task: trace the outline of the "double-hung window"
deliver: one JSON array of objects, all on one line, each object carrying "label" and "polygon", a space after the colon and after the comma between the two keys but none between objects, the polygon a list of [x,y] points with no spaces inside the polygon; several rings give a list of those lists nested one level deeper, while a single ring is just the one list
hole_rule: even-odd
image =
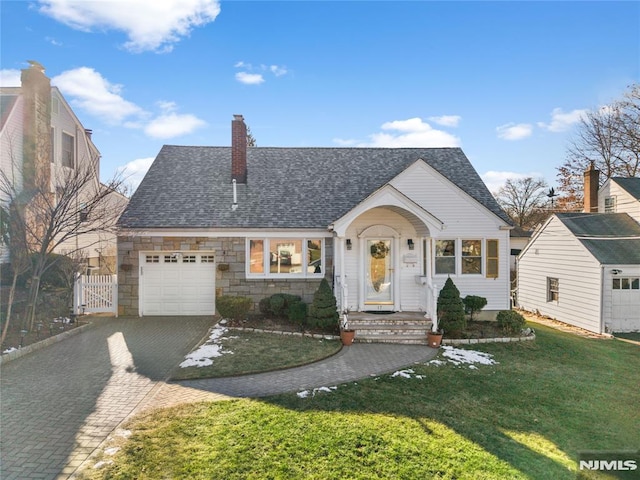
[{"label": "double-hung window", "polygon": [[456,274],[456,240],[437,240],[435,243],[435,274]]},{"label": "double-hung window", "polygon": [[449,240],[435,240],[434,245],[434,270],[436,275],[484,275],[488,278],[499,278],[499,239],[451,239]]},{"label": "double-hung window", "polygon": [[309,238],[255,238],[248,240],[247,271],[248,277],[305,277],[324,276],[324,240],[320,238],[313,239]]},{"label": "double-hung window", "polygon": [[482,274],[482,240],[462,240],[462,274]]},{"label": "double-hung window", "polygon": [[557,278],[547,277],[547,302],[559,302],[559,279]]},{"label": "double-hung window", "polygon": [[61,155],[61,162],[63,166],[71,168],[75,168],[75,138],[69,134],[62,132]]}]

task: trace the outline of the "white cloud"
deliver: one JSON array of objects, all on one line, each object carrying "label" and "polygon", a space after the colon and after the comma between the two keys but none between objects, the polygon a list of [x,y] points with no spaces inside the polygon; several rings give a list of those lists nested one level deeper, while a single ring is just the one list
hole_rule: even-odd
[{"label": "white cloud", "polygon": [[46,38],[45,36],[45,40],[55,46],[61,46],[64,44],[52,37],[47,36]]},{"label": "white cloud", "polygon": [[430,117],[427,119],[439,125],[451,127],[457,127],[461,119],[461,117],[457,115],[445,115],[441,116],[436,116]]},{"label": "white cloud", "polygon": [[11,68],[3,68],[0,72],[0,87],[20,87],[20,77],[21,73],[20,70],[15,69]]},{"label": "white cloud", "polygon": [[496,130],[498,137],[505,140],[520,140],[528,137],[532,135],[533,129],[532,124],[521,124],[509,123],[498,127],[497,126]]},{"label": "white cloud", "polygon": [[265,80],[261,74],[254,74],[246,72],[238,72],[235,76],[236,80],[243,84],[252,85],[257,85],[263,83]]},{"label": "white cloud", "polygon": [[489,171],[481,175],[482,180],[486,185],[490,192],[495,193],[503,186],[508,179],[520,179],[529,177],[536,178],[542,177],[543,175],[539,173],[521,173],[506,171]]},{"label": "white cloud", "polygon": [[[432,128],[428,123],[424,122],[421,118],[416,117],[405,120],[398,120],[384,123],[381,128],[385,132],[380,132],[369,135],[370,141],[358,144],[359,147],[387,147],[391,148],[414,147],[456,147],[460,146],[460,139],[457,137],[446,132]],[[391,134],[386,132],[391,130]]]},{"label": "white cloud", "polygon": [[129,39],[123,46],[128,50],[135,53],[146,51],[166,52],[171,51],[175,43],[188,36],[193,28],[203,26],[215,20],[220,11],[220,6],[218,0],[122,0],[100,1],[72,0],[40,0],[40,12],[74,29],[89,32],[93,30],[116,30],[124,32]]},{"label": "white cloud", "polygon": [[538,122],[538,126],[552,132],[561,132],[570,129],[572,125],[578,122],[587,114],[588,110],[584,109],[576,109],[569,112],[565,112],[560,108],[555,108],[551,113],[551,123]]},{"label": "white cloud", "polygon": [[166,139],[190,133],[196,129],[205,125],[204,121],[191,114],[180,114],[169,112],[161,115],[155,118],[146,125],[144,129],[145,134],[151,137],[161,139]]},{"label": "white cloud", "polygon": [[136,159],[117,169],[117,175],[121,175],[123,179],[123,183],[129,187],[132,192],[135,191],[150,167],[154,160],[154,156],[145,158]]},{"label": "white cloud", "polygon": [[284,75],[288,72],[287,71],[286,67],[275,65],[270,65],[269,70],[277,77]]},{"label": "white cloud", "polygon": [[51,79],[53,85],[57,86],[65,96],[71,97],[71,102],[74,107],[78,107],[95,116],[100,118],[109,123],[119,123],[128,117],[145,115],[145,111],[133,103],[126,100],[121,96],[122,85],[112,84],[99,73],[88,67],[81,67],[76,69],[66,71]]}]

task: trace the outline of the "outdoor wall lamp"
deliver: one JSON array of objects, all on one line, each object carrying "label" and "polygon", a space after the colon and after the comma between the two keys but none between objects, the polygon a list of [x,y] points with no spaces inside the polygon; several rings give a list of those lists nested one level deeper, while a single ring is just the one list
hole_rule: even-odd
[{"label": "outdoor wall lamp", "polygon": [[613,275],[617,275],[622,273],[622,270],[618,269],[612,269],[611,272]]},{"label": "outdoor wall lamp", "polygon": [[346,239],[346,246],[347,250],[352,250],[352,243],[351,239]]},{"label": "outdoor wall lamp", "polygon": [[415,246],[413,239],[408,239],[407,242],[409,250],[414,250]]}]

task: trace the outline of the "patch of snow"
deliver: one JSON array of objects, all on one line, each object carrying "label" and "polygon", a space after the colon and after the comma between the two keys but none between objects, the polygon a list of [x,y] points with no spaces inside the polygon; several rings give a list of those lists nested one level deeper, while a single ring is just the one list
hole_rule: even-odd
[{"label": "patch of snow", "polygon": [[120,449],[120,447],[112,447],[105,449],[104,452],[107,455],[111,456],[116,454]]},{"label": "patch of snow", "polygon": [[412,374],[416,373],[415,372],[415,371],[411,369],[406,369],[408,370],[403,370],[397,371],[392,374],[392,378],[395,377],[399,376],[405,378],[411,378]]},{"label": "patch of snow", "polygon": [[435,359],[428,362],[427,361],[427,365],[441,366],[446,365],[446,363],[448,362],[437,359]]},{"label": "patch of snow", "polygon": [[10,353],[14,351],[17,351],[18,349],[14,347],[11,347],[7,349],[2,352],[3,354]]},{"label": "patch of snow", "polygon": [[93,467],[94,469],[98,469],[102,468],[107,465],[113,464],[113,461],[111,460],[107,461],[100,461],[96,463]]},{"label": "patch of snow", "polygon": [[472,364],[471,366],[470,364],[468,368],[471,369],[478,369],[478,367]]},{"label": "patch of snow", "polygon": [[337,386],[334,386],[330,387],[322,387],[316,388],[311,391],[307,390],[302,391],[297,393],[298,398],[308,398],[310,394],[314,398],[316,394],[320,392],[327,393],[331,393],[336,390],[337,390]]},{"label": "patch of snow", "polygon": [[115,435],[120,437],[127,438],[131,436],[132,432],[129,430],[122,429],[118,429],[117,431],[116,429]]},{"label": "patch of snow", "polygon": [[192,352],[185,356],[185,360],[180,365],[181,368],[194,367],[201,367],[208,366],[213,364],[213,358],[219,357],[227,353],[233,353],[229,351],[223,351],[223,347],[220,342],[224,334],[228,332],[228,328],[217,326],[212,329],[208,341]]},{"label": "patch of snow", "polygon": [[224,319],[220,320],[219,324],[224,325],[225,325],[229,322],[228,321],[227,319]]},{"label": "patch of snow", "polygon": [[468,364],[472,364],[493,365],[499,363],[493,360],[493,356],[487,353],[470,350],[459,349],[451,346],[443,346],[443,356],[447,358],[452,363],[455,365]]}]

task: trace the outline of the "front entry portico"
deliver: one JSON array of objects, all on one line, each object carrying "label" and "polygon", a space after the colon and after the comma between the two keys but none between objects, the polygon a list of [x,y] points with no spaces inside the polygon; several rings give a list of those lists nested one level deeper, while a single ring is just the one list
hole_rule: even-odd
[{"label": "front entry portico", "polygon": [[420,312],[430,319],[435,313],[435,299],[431,277],[430,255],[432,238],[431,232],[441,230],[444,226],[439,220],[403,195],[388,184],[333,225],[336,237],[336,268],[335,283],[339,306],[342,311],[377,312]]}]

